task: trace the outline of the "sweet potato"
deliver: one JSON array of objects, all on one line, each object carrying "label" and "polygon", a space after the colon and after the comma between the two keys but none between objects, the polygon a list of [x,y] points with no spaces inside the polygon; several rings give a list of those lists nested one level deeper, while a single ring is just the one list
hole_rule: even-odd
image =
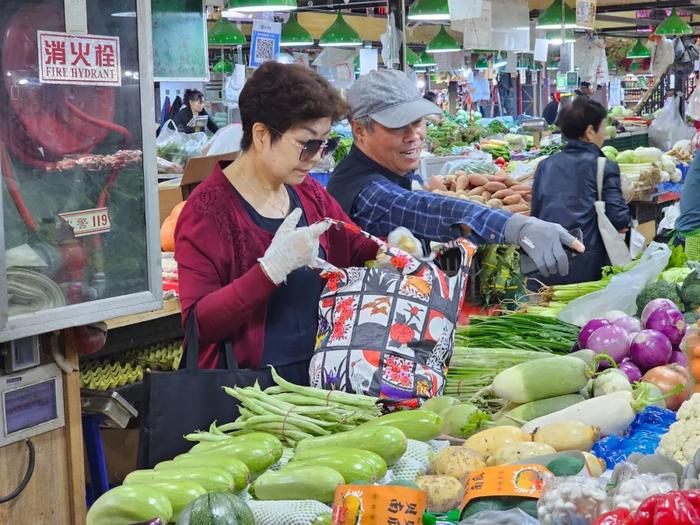
[{"label": "sweet potato", "polygon": [[504,183],[493,181],[490,182],[483,186],[483,190],[482,191],[484,190],[492,192],[498,192],[498,191],[506,189],[507,187]]},{"label": "sweet potato", "polygon": [[493,196],[495,198],[502,199],[509,196],[513,195],[516,193],[511,189],[503,189],[494,193]]},{"label": "sweet potato", "polygon": [[485,176],[480,174],[472,174],[470,175],[469,176],[469,181],[471,185],[471,186],[476,187],[483,186],[489,183],[489,179]]},{"label": "sweet potato", "polygon": [[474,195],[467,197],[470,200],[484,205],[485,201],[481,195]]},{"label": "sweet potato", "polygon": [[516,204],[508,205],[504,206],[504,209],[513,213],[517,213],[529,211],[530,210],[530,206],[528,204],[524,203],[520,203]]},{"label": "sweet potato", "polygon": [[454,174],[457,178],[463,176],[468,174],[463,170],[456,170]]},{"label": "sweet potato", "polygon": [[480,195],[485,191],[485,187],[481,186],[480,187],[476,187],[468,191],[467,195],[470,196],[476,195]]},{"label": "sweet potato", "polygon": [[470,184],[470,176],[466,174],[457,177],[455,187],[456,191],[460,192],[458,191],[464,190],[468,188]]},{"label": "sweet potato", "polygon": [[446,190],[447,188],[442,177],[436,176],[432,176],[428,181],[426,188],[430,191],[439,190]]},{"label": "sweet potato", "polygon": [[503,203],[506,205],[513,205],[522,202],[522,196],[518,195],[519,194],[515,194],[503,198]]},{"label": "sweet potato", "polygon": [[523,199],[528,203],[531,203],[532,199],[532,194],[530,193],[523,195]]},{"label": "sweet potato", "polygon": [[485,202],[491,199],[492,198],[492,194],[490,192],[486,191],[484,191],[481,195]]},{"label": "sweet potato", "polygon": [[496,198],[492,198],[486,202],[486,205],[492,208],[502,208],[503,204],[503,203],[500,199]]},{"label": "sweet potato", "polygon": [[526,191],[531,192],[532,190],[532,186],[525,184],[516,184],[510,187],[510,189],[514,191]]}]

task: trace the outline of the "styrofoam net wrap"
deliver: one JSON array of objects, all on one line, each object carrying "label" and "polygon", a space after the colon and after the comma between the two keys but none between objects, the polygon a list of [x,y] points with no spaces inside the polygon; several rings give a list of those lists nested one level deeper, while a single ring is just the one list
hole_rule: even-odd
[{"label": "styrofoam net wrap", "polygon": [[278,461],[268,469],[275,471],[280,470],[284,466],[290,461],[294,454],[294,448],[285,447],[283,450],[282,455]]},{"label": "styrofoam net wrap", "polygon": [[314,520],[320,515],[332,512],[332,508],[318,501],[310,500],[291,500],[269,501],[260,501],[253,500],[246,502],[252,511],[256,525],[311,525]]},{"label": "styrofoam net wrap", "polygon": [[409,439],[407,449],[401,459],[411,459],[419,463],[425,469],[427,469],[431,458],[434,453],[431,447],[426,443],[419,441]]},{"label": "styrofoam net wrap", "polygon": [[426,443],[431,447],[433,453],[437,453],[441,450],[450,446],[450,442],[446,440],[431,440]]},{"label": "styrofoam net wrap", "polygon": [[416,460],[403,456],[389,468],[386,478],[391,473],[390,479],[400,479],[413,480],[425,474],[427,470],[427,466],[425,467]]}]

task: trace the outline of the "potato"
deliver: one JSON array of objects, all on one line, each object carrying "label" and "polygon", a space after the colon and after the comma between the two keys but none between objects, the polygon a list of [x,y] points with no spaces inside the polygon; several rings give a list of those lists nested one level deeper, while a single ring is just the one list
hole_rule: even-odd
[{"label": "potato", "polygon": [[488,458],[487,463],[488,466],[500,465],[542,455],[553,454],[557,451],[551,446],[545,443],[525,442],[517,442],[503,446],[493,455]]},{"label": "potato", "polygon": [[464,174],[465,175],[460,175],[456,180],[456,191],[464,190],[468,188],[470,184],[470,179],[468,175]]},{"label": "potato", "polygon": [[552,446],[558,451],[572,450],[589,451],[600,436],[600,428],[591,426],[578,421],[564,421],[560,422],[544,425],[536,430],[533,436],[534,442],[546,443]]},{"label": "potato", "polygon": [[427,493],[427,510],[430,512],[447,512],[455,508],[459,507],[463,499],[464,489],[461,483],[456,479],[450,476],[432,475],[426,475],[417,477],[415,482],[421,490]]},{"label": "potato", "polygon": [[472,186],[476,187],[483,186],[489,183],[489,179],[486,176],[478,174],[473,174],[469,175],[469,181]]},{"label": "potato", "polygon": [[496,209],[502,208],[503,204],[503,203],[500,199],[496,198],[492,198],[486,202],[486,205],[492,208],[498,208]]},{"label": "potato", "polygon": [[482,191],[484,190],[492,192],[497,192],[501,190],[506,189],[507,187],[504,183],[492,181],[483,186],[483,190]]},{"label": "potato", "polygon": [[464,483],[471,472],[477,470],[484,468],[486,465],[479,453],[463,446],[451,446],[441,450],[434,455],[429,464],[428,470],[429,474],[446,475],[456,478]]},{"label": "potato", "polygon": [[512,213],[530,212],[530,208],[529,204],[525,203],[517,203],[519,204],[505,205],[503,208]]},{"label": "potato", "polygon": [[470,196],[477,195],[481,195],[485,189],[484,187],[477,187],[468,191],[467,195]]},{"label": "potato", "polygon": [[516,427],[506,426],[498,426],[492,428],[486,429],[475,434],[465,441],[463,446],[470,448],[487,457],[493,455],[504,445],[516,442],[523,442],[532,441],[532,436]]},{"label": "potato", "polygon": [[516,192],[511,189],[501,189],[503,190],[496,191],[493,195],[494,198],[502,199],[506,197],[517,194],[516,193]]},{"label": "potato", "polygon": [[507,196],[502,199],[504,204],[506,205],[510,205],[517,204],[521,202],[522,202],[522,196],[518,195],[519,194],[515,194],[513,195]]}]

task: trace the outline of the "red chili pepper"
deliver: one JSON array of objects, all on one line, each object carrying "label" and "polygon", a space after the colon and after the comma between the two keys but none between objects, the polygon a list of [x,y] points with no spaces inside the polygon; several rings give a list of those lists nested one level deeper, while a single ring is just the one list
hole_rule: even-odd
[{"label": "red chili pepper", "polygon": [[632,525],[631,517],[630,512],[626,509],[622,508],[607,512],[601,515],[594,521],[592,525]]}]

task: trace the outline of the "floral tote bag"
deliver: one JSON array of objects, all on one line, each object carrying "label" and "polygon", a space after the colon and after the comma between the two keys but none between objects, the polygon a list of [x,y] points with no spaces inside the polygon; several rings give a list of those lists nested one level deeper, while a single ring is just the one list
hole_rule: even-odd
[{"label": "floral tote bag", "polygon": [[339,269],[325,263],[322,268],[322,275],[326,280],[319,307],[319,326],[315,351],[310,364],[310,383],[315,387],[375,396],[381,399],[389,409],[416,408],[425,400],[443,392],[447,367],[452,353],[456,323],[465,295],[467,274],[476,248],[463,238],[444,245],[441,252],[445,257],[451,254],[454,268],[451,277],[432,260],[421,260],[362,231],[355,226],[327,219],[337,227],[348,228],[375,241],[380,247],[382,266]]}]

